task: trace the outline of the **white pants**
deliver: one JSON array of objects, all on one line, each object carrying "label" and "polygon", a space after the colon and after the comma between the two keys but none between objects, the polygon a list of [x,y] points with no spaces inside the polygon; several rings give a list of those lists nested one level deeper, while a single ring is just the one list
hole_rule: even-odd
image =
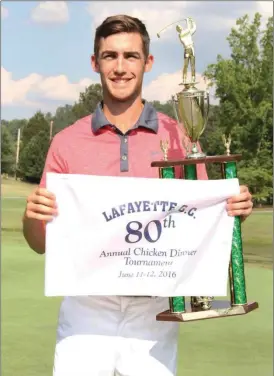
[{"label": "white pants", "polygon": [[64,299],[61,306],[57,335],[57,342],[55,352],[54,369],[53,376],[163,376],[176,376],[177,358],[178,323],[156,321],[156,314],[168,309],[168,299],[156,297],[70,297]]}]

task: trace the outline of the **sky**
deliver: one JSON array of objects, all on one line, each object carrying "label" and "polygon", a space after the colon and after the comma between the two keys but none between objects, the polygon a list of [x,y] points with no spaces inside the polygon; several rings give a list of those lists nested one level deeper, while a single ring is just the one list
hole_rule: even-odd
[{"label": "sky", "polygon": [[[90,63],[90,57],[93,52],[93,41],[96,27],[108,16],[118,14],[126,14],[140,18],[145,23],[151,39],[150,51],[155,58],[152,70],[144,75],[143,97],[148,100],[157,100],[164,102],[170,99],[172,95],[181,90],[180,84],[183,62],[183,47],[180,43],[175,28],[175,24],[167,28],[157,39],[157,33],[167,25],[191,16],[197,24],[197,29],[193,37],[195,48],[198,87],[205,88],[206,84],[202,75],[209,64],[215,63],[218,54],[229,58],[229,46],[226,39],[232,27],[236,26],[236,20],[246,14],[252,19],[256,11],[261,13],[264,21],[273,14],[273,1],[267,1],[126,1],[20,1],[1,1],[1,118],[7,120],[29,118],[38,110],[54,113],[58,106],[74,103],[88,85],[100,82],[99,74],[93,72]],[[211,93],[211,103],[216,103],[213,90]],[[181,26],[185,25],[184,21],[180,21]]]}]

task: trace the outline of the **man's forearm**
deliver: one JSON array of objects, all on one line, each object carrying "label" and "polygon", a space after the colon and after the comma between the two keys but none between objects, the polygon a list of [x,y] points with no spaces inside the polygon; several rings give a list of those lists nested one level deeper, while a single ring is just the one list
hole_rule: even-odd
[{"label": "man's forearm", "polygon": [[45,227],[42,221],[39,220],[26,218],[24,214],[23,221],[23,234],[28,244],[36,253],[43,254],[45,253]]}]

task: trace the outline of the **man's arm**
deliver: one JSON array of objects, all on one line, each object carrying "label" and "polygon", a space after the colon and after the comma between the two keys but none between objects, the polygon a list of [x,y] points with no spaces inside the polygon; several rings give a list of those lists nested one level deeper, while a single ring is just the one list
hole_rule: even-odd
[{"label": "man's arm", "polygon": [[196,24],[192,18],[190,17],[188,18],[187,19],[187,26],[190,31],[191,35],[193,35],[196,31]]},{"label": "man's arm", "polygon": [[57,209],[54,195],[46,189],[46,172],[66,173],[66,167],[58,149],[58,137],[53,139],[50,148],[49,148],[41,181],[39,186],[28,196],[25,210],[22,218],[23,226],[23,234],[28,244],[36,253],[41,254],[45,253],[45,240],[46,232],[45,234],[46,223],[52,220],[53,216],[57,215]]},{"label": "man's arm", "polygon": [[45,251],[45,230],[46,222],[52,221],[53,216],[57,214],[57,209],[54,195],[43,188],[38,187],[27,199],[27,205],[23,217],[23,234],[28,244],[36,253],[43,254]]},{"label": "man's arm", "polygon": [[36,253],[40,254],[44,254],[45,252],[45,228],[44,224],[40,221],[33,219],[28,218],[25,212],[23,219],[23,234],[30,248],[33,249]]}]

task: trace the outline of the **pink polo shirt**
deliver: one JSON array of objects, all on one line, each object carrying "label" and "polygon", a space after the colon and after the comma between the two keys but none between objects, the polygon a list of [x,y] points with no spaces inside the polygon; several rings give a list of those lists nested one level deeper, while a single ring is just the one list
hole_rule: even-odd
[{"label": "pink polo shirt", "polygon": [[[83,174],[113,176],[123,176],[153,178],[159,178],[158,168],[151,166],[151,162],[164,159],[160,146],[160,140],[169,140],[169,146],[168,159],[174,159],[185,158],[185,152],[182,145],[182,133],[178,128],[176,121],[164,114],[156,111],[149,103],[145,102],[145,106],[139,120],[126,134],[122,134],[116,127],[110,124],[103,114],[101,104],[99,104],[94,114],[84,117],[56,134],[51,143],[47,156],[40,186],[46,188],[46,173],[51,172],[69,174]],[[205,164],[197,164],[197,179],[207,179]],[[176,176],[180,177],[180,169],[176,169]]]}]

